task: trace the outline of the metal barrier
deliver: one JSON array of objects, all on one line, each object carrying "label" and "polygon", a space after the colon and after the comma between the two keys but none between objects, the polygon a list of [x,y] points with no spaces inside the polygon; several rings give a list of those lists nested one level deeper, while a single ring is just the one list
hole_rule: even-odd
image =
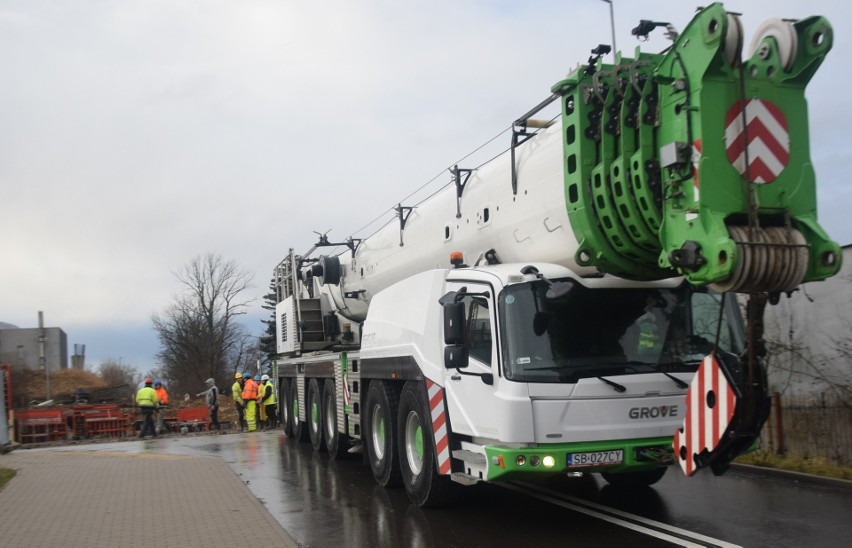
[{"label": "metal barrier", "polygon": [[19,436],[19,441],[23,444],[62,440],[67,438],[67,431],[66,424],[62,409],[39,409],[37,410],[26,410],[18,411],[16,415],[17,429]]},{"label": "metal barrier", "polygon": [[24,444],[65,440],[70,438],[79,439],[98,437],[125,437],[132,422],[132,415],[125,414],[116,404],[103,404],[91,405],[77,404],[67,408],[36,409],[20,410],[16,412],[16,418],[18,441]]}]

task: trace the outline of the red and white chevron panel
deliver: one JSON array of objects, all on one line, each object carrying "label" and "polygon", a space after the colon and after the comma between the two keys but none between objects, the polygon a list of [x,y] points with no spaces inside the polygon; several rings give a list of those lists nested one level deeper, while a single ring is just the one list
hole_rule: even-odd
[{"label": "red and white chevron panel", "polygon": [[[781,109],[771,102],[755,98],[736,102],[727,112],[725,127],[725,145],[728,159],[740,174],[749,178],[750,182],[759,183],[770,183],[776,179],[789,162],[790,152],[790,140],[787,121]],[[745,163],[748,155],[748,167]]]},{"label": "red and white chevron panel", "polygon": [[450,474],[451,468],[448,433],[445,406],[442,387],[436,384],[430,380],[426,378],[426,384],[429,400],[439,472],[442,475]]},{"label": "red and white chevron panel", "polygon": [[676,431],[673,442],[675,456],[687,477],[693,475],[697,469],[694,457],[705,450],[712,452],[718,445],[721,438],[731,421],[736,407],[736,396],[714,356],[706,356],[691,382],[686,396],[687,400],[686,414],[682,427]]}]

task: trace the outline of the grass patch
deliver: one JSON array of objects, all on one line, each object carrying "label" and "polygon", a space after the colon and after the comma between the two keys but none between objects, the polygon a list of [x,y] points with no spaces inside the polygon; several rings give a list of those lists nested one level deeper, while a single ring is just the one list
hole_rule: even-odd
[{"label": "grass patch", "polygon": [[823,458],[802,457],[793,455],[787,456],[778,455],[767,451],[759,450],[737,457],[734,462],[762,467],[798,472],[821,476],[852,480],[852,467],[847,467],[836,465]]},{"label": "grass patch", "polygon": [[16,471],[11,469],[5,468],[0,467],[0,489],[2,489],[9,480],[10,480],[16,475]]}]

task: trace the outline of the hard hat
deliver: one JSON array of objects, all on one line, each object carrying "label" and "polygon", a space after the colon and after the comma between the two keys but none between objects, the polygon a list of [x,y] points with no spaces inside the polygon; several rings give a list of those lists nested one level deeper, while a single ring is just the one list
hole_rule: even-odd
[{"label": "hard hat", "polygon": [[243,378],[246,379],[251,379],[251,374],[249,372],[245,372],[244,374],[243,372]]},{"label": "hard hat", "polygon": [[240,373],[238,371],[235,375],[235,379],[242,379],[243,377],[244,376]]},{"label": "hard hat", "polygon": [[215,380],[212,378],[208,378],[206,381],[207,384],[211,386],[215,384]]},{"label": "hard hat", "polygon": [[255,375],[254,378],[255,381],[260,381],[261,379],[262,378],[258,375]]},{"label": "hard hat", "polygon": [[161,380],[158,379],[154,381],[154,385],[157,386],[162,386],[162,384]]},{"label": "hard hat", "polygon": [[148,377],[144,379],[144,383],[147,385],[153,384],[153,379],[149,377]]},{"label": "hard hat", "polygon": [[266,381],[270,379],[269,375],[265,374],[261,376],[261,380],[264,381]]}]

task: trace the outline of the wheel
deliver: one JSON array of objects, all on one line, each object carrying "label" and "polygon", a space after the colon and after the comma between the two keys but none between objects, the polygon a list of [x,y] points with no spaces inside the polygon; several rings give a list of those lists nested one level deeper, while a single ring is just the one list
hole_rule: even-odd
[{"label": "wheel", "polygon": [[307,441],[308,437],[307,426],[299,420],[299,414],[298,383],[298,378],[294,378],[291,383],[290,390],[290,403],[291,417],[290,426],[293,439],[299,441]]},{"label": "wheel", "polygon": [[449,476],[439,474],[431,418],[431,413],[427,404],[428,398],[425,386],[422,382],[409,381],[404,385],[399,402],[398,428],[399,458],[403,484],[411,501],[421,507],[433,507],[443,505],[451,501],[455,494],[454,486]]},{"label": "wheel", "polygon": [[306,409],[307,427],[311,444],[316,452],[326,449],[323,435],[323,420],[322,397],[319,382],[316,378],[310,380],[306,398]]},{"label": "wheel", "polygon": [[364,428],[364,438],[367,451],[367,457],[375,479],[382,486],[396,486],[401,484],[401,476],[398,456],[396,449],[396,439],[397,396],[391,387],[378,380],[373,380],[369,386],[366,399],[366,410]]},{"label": "wheel", "polygon": [[324,385],[322,396],[323,436],[326,444],[326,448],[330,457],[339,460],[344,458],[348,455],[347,451],[349,447],[349,436],[338,431],[336,394],[335,383],[332,379],[326,379]]},{"label": "wheel", "polygon": [[290,421],[292,406],[290,400],[290,379],[281,379],[279,385],[279,416],[286,436],[292,439],[292,431]]},{"label": "wheel", "polygon": [[602,472],[601,475],[608,483],[614,486],[632,488],[649,486],[659,481],[666,473],[667,467],[661,467],[654,469],[636,472],[620,473],[614,473]]}]

